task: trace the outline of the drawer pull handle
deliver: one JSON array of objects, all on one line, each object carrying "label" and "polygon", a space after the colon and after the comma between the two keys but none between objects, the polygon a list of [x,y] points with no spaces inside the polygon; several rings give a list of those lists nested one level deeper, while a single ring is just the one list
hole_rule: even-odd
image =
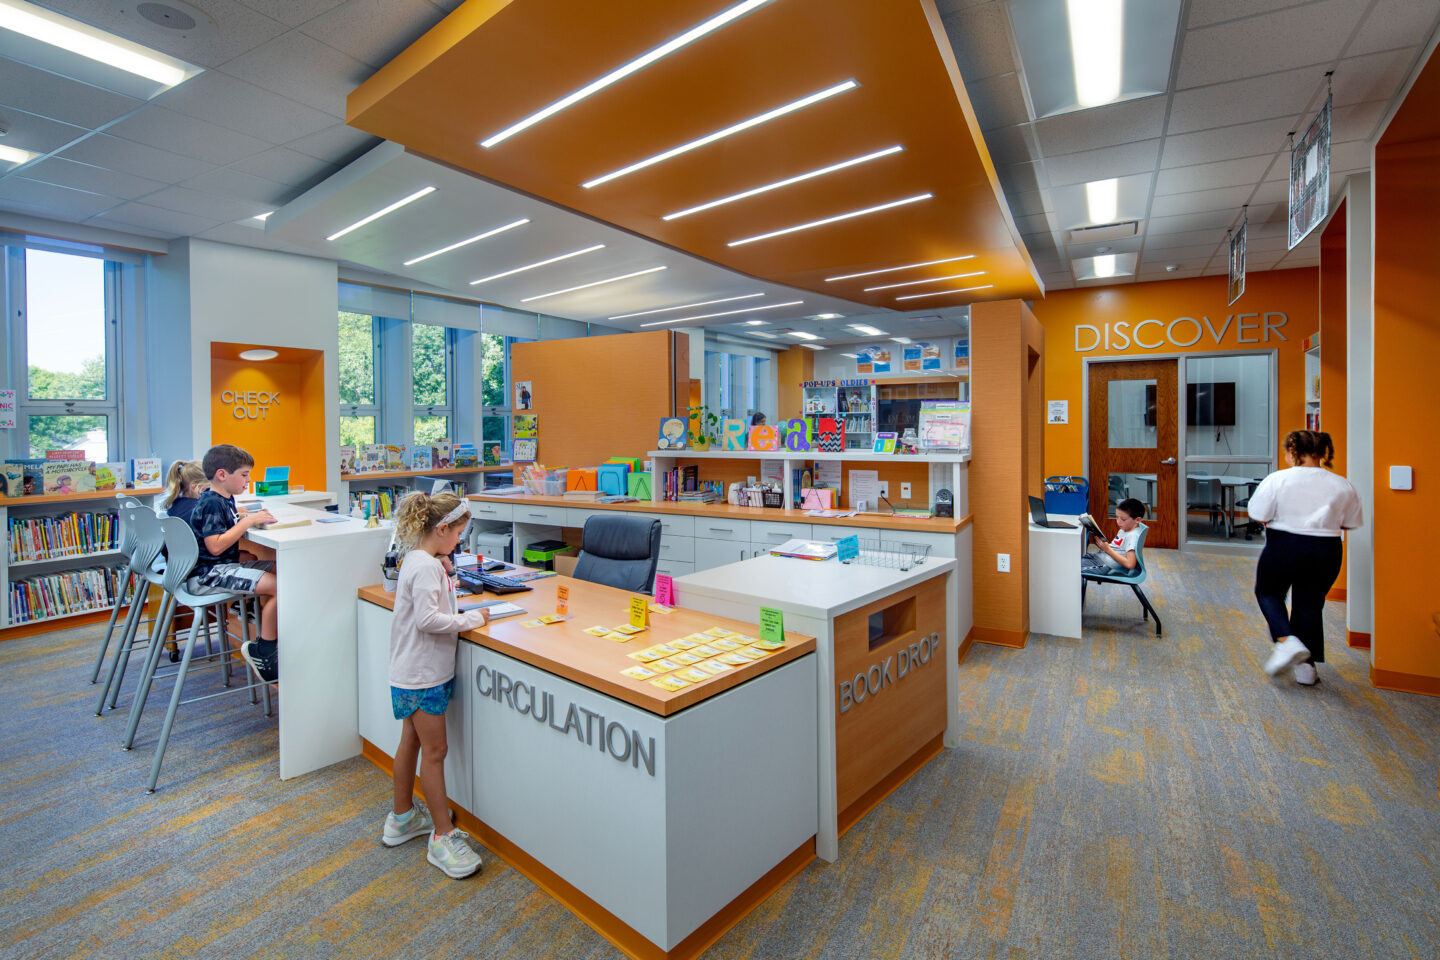
[{"label": "drawer pull handle", "polygon": [[709,532],[716,532],[727,533],[734,532],[734,528],[718,528],[712,527],[708,528]]},{"label": "drawer pull handle", "polygon": [[544,519],[548,515],[541,513],[530,513],[526,515],[531,517]]}]

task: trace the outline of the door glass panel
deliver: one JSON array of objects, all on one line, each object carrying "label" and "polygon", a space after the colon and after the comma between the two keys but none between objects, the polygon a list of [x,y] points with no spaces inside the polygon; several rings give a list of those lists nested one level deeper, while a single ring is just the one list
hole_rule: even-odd
[{"label": "door glass panel", "polygon": [[1191,540],[1219,540],[1263,537],[1263,528],[1247,528],[1246,506],[1256,486],[1270,471],[1269,463],[1205,462],[1191,460],[1185,478],[1185,492],[1187,537]]},{"label": "door glass panel", "polygon": [[1108,477],[1108,489],[1107,493],[1108,513],[1113,518],[1116,506],[1122,501],[1131,498],[1140,500],[1146,507],[1145,517],[1153,517],[1155,512],[1157,474],[1135,473],[1110,473]]},{"label": "door glass panel", "polygon": [[1155,448],[1157,444],[1156,415],[1156,380],[1111,380],[1108,384],[1108,444],[1111,449]]},{"label": "door glass panel", "polygon": [[1270,361],[1269,356],[1228,356],[1190,359],[1186,360],[1186,449],[1190,457],[1218,456],[1269,457],[1276,445],[1271,436],[1273,414],[1271,406]]}]

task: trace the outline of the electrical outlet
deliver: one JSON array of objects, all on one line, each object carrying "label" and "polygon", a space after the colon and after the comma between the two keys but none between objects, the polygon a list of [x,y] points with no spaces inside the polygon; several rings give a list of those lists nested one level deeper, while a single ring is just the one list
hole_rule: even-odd
[{"label": "electrical outlet", "polygon": [[1000,553],[997,556],[997,571],[1004,573],[1010,572],[1010,554]]},{"label": "electrical outlet", "polygon": [[888,481],[879,481],[879,495],[884,498],[889,498],[889,492]]},{"label": "electrical outlet", "polygon": [[902,500],[909,500],[912,495],[912,485],[908,482],[902,482],[901,487],[901,496]]}]

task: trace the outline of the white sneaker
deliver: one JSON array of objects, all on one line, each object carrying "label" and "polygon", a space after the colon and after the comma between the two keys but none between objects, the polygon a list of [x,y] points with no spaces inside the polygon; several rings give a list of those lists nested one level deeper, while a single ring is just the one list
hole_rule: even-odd
[{"label": "white sneaker", "polygon": [[1274,650],[1263,666],[1265,671],[1269,676],[1274,676],[1283,670],[1309,658],[1308,648],[1296,637],[1290,636],[1274,645]]},{"label": "white sneaker", "polygon": [[1297,683],[1303,685],[1313,685],[1317,683],[1318,678],[1317,671],[1314,665],[1308,662],[1301,662],[1295,664],[1293,672],[1294,678]]},{"label": "white sneaker", "polygon": [[430,833],[434,827],[433,820],[427,806],[421,800],[413,800],[410,815],[402,821],[393,811],[388,813],[383,827],[382,842],[387,846],[397,846],[411,839]]},{"label": "white sneaker", "polygon": [[447,834],[441,835],[432,834],[428,843],[427,860],[453,879],[465,878],[482,868],[482,859],[467,842],[468,834],[457,828]]}]

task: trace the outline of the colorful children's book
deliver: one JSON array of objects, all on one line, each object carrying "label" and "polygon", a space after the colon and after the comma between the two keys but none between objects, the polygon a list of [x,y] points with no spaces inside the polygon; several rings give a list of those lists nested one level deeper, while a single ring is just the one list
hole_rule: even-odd
[{"label": "colorful children's book", "polygon": [[474,444],[453,444],[451,448],[451,466],[455,468],[467,468],[479,466],[479,454]]},{"label": "colorful children's book", "polygon": [[657,441],[657,449],[668,450],[685,449],[688,430],[688,423],[684,418],[676,417],[661,418],[659,429],[659,435]]},{"label": "colorful children's book", "polygon": [[134,487],[138,489],[162,486],[162,465],[159,457],[148,457],[146,458],[136,458],[131,461],[131,474]]},{"label": "colorful children's book", "polygon": [[399,471],[407,468],[407,449],[405,444],[385,444],[384,448],[385,454],[384,469],[388,471]]},{"label": "colorful children's book", "polygon": [[503,448],[500,444],[492,443],[482,444],[483,465],[492,466],[500,464],[503,452]]},{"label": "colorful children's book", "polygon": [[43,489],[43,468],[47,461],[43,459],[31,458],[11,460],[7,462],[20,467],[22,471],[22,495],[32,495],[41,493]]},{"label": "colorful children's book", "polygon": [[415,470],[428,470],[433,469],[434,465],[433,448],[427,445],[425,446],[420,446],[411,452],[411,460],[410,469]]},{"label": "colorful children's book", "polygon": [[356,473],[369,473],[380,472],[385,469],[386,455],[384,445],[376,444],[364,444],[359,448]]},{"label": "colorful children's book", "polygon": [[124,485],[123,474],[125,465],[121,463],[102,462],[95,464],[94,474],[96,491],[123,489]]},{"label": "colorful children's book", "polygon": [[432,445],[433,463],[433,469],[449,469],[452,465],[452,444],[449,439],[443,438]]},{"label": "colorful children's book", "polygon": [[0,466],[0,495],[7,497],[19,497],[24,495],[24,469],[21,464],[8,462]]},{"label": "colorful children's book", "polygon": [[93,462],[87,461],[63,460],[47,462],[43,469],[43,492],[47,494],[62,494],[95,491],[95,479]]},{"label": "colorful children's book", "polygon": [[340,448],[340,472],[342,475],[347,474],[353,474],[355,471],[356,457],[356,447],[353,445],[342,445]]},{"label": "colorful children's book", "polygon": [[538,438],[538,414],[516,414],[513,418],[513,434],[514,438],[534,439]]}]

